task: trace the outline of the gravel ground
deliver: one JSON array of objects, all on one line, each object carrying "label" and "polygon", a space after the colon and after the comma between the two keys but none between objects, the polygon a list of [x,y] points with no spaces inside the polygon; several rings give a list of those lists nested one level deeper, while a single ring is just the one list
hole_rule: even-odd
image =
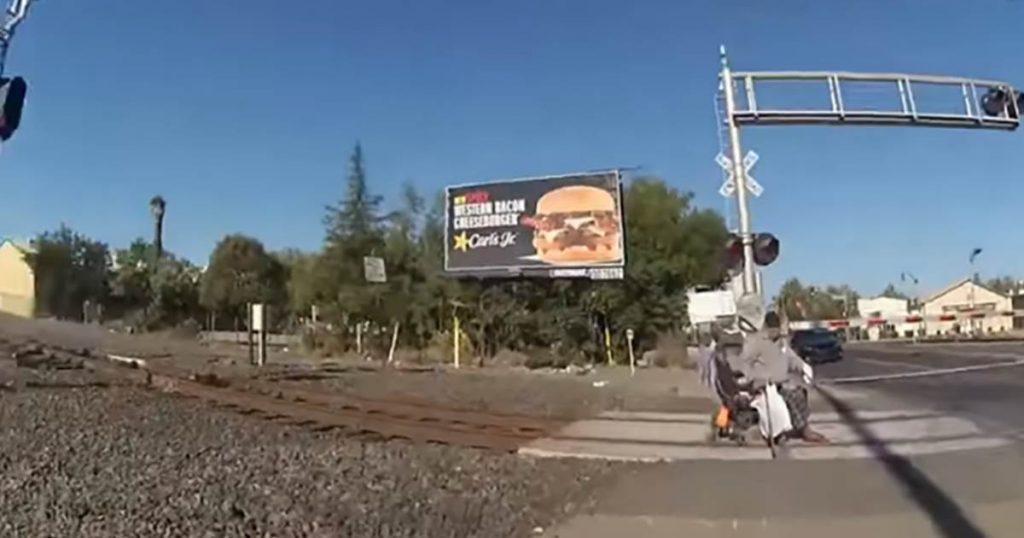
[{"label": "gravel ground", "polygon": [[25,388],[0,392],[0,535],[15,537],[53,537],[329,536],[388,537],[528,536],[573,512],[587,509],[593,490],[622,467],[602,462],[535,459],[448,447],[361,441],[331,433],[316,433],[211,409],[198,403],[126,387],[69,386],[93,383],[88,372],[42,372],[33,376],[38,382],[61,381],[50,388]]}]

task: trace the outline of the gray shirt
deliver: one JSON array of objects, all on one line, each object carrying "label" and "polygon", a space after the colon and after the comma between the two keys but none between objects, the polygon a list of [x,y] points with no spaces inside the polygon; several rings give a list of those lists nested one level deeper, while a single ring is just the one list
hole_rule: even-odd
[{"label": "gray shirt", "polygon": [[740,361],[744,376],[758,384],[772,383],[779,384],[791,381],[800,382],[806,365],[791,349],[783,349],[781,341],[772,341],[762,331],[748,336],[744,343]]}]

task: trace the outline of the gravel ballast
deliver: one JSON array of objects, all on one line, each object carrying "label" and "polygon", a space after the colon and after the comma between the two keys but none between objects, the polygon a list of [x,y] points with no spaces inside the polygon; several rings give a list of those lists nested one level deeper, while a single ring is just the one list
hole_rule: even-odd
[{"label": "gravel ballast", "polygon": [[480,537],[529,536],[574,512],[586,509],[596,486],[608,479],[618,466],[594,461],[533,459],[460,448],[359,440],[332,432],[319,433],[213,409],[205,404],[123,386],[88,386],[88,372],[79,372],[83,387],[66,382],[0,391],[0,536],[177,537],[235,536]]}]

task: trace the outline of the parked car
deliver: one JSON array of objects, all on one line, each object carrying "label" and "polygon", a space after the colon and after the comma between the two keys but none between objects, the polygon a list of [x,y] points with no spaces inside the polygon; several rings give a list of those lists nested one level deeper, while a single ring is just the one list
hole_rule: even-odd
[{"label": "parked car", "polygon": [[790,342],[791,348],[802,358],[810,364],[815,364],[838,361],[843,358],[843,349],[841,340],[833,331],[822,328],[798,330],[791,335]]}]

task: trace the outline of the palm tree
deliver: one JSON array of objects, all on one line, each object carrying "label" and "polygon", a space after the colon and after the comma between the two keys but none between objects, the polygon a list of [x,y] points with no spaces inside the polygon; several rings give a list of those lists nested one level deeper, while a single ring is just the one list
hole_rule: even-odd
[{"label": "palm tree", "polygon": [[158,261],[162,257],[163,249],[162,239],[163,229],[163,221],[165,212],[166,202],[160,195],[152,197],[149,203],[152,216],[153,216],[155,228],[154,233],[155,256]]}]

